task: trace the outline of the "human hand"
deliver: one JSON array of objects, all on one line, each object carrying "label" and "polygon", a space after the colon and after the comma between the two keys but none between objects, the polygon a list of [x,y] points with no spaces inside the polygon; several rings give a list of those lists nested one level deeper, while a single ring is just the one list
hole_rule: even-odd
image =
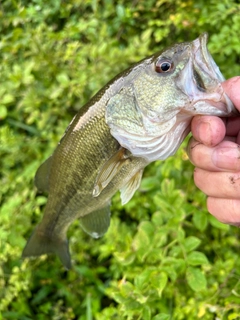
[{"label": "human hand", "polygon": [[[207,201],[207,205],[209,212],[213,215],[220,221],[224,223],[240,226],[240,117],[223,119],[213,116],[197,116],[192,119],[191,130],[193,135],[188,144],[188,153],[190,160],[196,167],[194,171],[194,179],[196,186],[208,196]],[[223,86],[226,93],[232,101],[236,108],[240,111],[240,76],[224,81]]]}]

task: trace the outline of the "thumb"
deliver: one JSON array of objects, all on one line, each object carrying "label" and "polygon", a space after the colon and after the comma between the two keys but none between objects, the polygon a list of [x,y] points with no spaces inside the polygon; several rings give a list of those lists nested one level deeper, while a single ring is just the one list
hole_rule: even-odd
[{"label": "thumb", "polygon": [[222,83],[223,88],[226,93],[235,106],[237,110],[239,110],[240,112],[240,76],[236,76],[227,80]]}]

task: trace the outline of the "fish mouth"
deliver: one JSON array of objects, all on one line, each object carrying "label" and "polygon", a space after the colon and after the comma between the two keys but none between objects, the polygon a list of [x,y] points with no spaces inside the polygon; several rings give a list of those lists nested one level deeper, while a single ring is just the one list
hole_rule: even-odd
[{"label": "fish mouth", "polygon": [[185,109],[193,115],[199,114],[222,116],[228,116],[235,113],[233,104],[225,93],[221,84],[225,80],[220,70],[213,59],[207,48],[207,44],[208,36],[206,32],[192,42],[190,48],[190,58],[185,70],[186,74],[181,81],[181,87],[184,88],[184,92],[189,96],[191,101],[190,105]]},{"label": "fish mouth", "polygon": [[[194,68],[199,74],[203,76],[203,82],[204,84],[204,79],[206,75],[211,78],[212,83],[208,83],[207,87],[212,84],[212,86],[213,86],[220,82],[220,83],[224,81],[225,80],[219,68],[216,64],[208,50],[207,45],[208,38],[208,34],[207,33],[203,33],[203,34],[199,36],[200,37],[193,41],[194,66]],[[209,82],[209,77],[208,80]]]},{"label": "fish mouth", "polygon": [[193,76],[198,89],[198,90],[202,92],[206,92],[206,88],[203,80],[201,76],[197,70],[195,69],[193,69]]}]

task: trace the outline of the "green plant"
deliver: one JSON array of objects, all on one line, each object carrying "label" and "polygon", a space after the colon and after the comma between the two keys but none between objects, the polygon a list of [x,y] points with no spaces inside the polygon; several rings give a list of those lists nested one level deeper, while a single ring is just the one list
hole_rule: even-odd
[{"label": "green plant", "polygon": [[157,162],[146,168],[140,189],[126,206],[121,206],[118,193],[113,199],[111,228],[101,240],[91,239],[81,231],[76,221],[69,230],[70,244],[73,252],[74,268],[66,273],[55,257],[42,257],[36,260],[20,261],[21,251],[34,226],[40,220],[47,198],[37,193],[33,183],[34,174],[41,162],[51,154],[73,116],[90,97],[115,75],[126,67],[150,54],[176,42],[195,39],[200,33],[207,31],[210,36],[209,49],[226,77],[237,75],[240,71],[240,61],[239,30],[240,26],[239,3],[233,0],[220,1],[152,1],[74,0],[66,1],[55,0],[15,1],[6,0],[0,3],[0,59],[1,82],[0,89],[0,162],[1,171],[0,212],[0,303],[1,319],[78,319],[82,320],[129,319],[236,319],[240,318],[239,245],[239,229],[222,225],[207,213],[205,202],[205,197],[194,185],[192,179],[192,166],[187,159],[183,146],[176,155],[164,162]]}]

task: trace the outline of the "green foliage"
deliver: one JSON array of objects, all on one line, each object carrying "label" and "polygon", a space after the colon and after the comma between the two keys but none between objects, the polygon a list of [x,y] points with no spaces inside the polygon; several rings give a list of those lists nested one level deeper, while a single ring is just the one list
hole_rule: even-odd
[{"label": "green foliage", "polygon": [[77,319],[81,320],[130,319],[156,320],[179,319],[240,319],[240,288],[239,231],[216,221],[206,210],[205,197],[194,185],[192,179],[192,168],[182,147],[174,157],[164,162],[156,162],[147,168],[140,189],[126,206],[121,206],[118,193],[113,199],[111,227],[106,235],[100,240],[91,239],[81,231],[77,221],[71,226],[69,234],[74,266],[71,271],[66,272],[55,257],[44,257],[29,261],[21,261],[20,256],[26,240],[41,217],[47,197],[37,194],[33,184],[34,175],[40,163],[52,152],[72,117],[90,97],[115,75],[126,67],[150,54],[176,42],[193,39],[206,30],[210,36],[209,49],[226,77],[240,74],[240,48],[239,44],[240,6],[238,0],[210,1],[151,0],[147,1],[77,0],[64,1],[56,0],[13,1],[5,0],[0,4],[0,55],[1,59],[0,112],[0,165],[1,169],[0,214],[0,319]]}]

